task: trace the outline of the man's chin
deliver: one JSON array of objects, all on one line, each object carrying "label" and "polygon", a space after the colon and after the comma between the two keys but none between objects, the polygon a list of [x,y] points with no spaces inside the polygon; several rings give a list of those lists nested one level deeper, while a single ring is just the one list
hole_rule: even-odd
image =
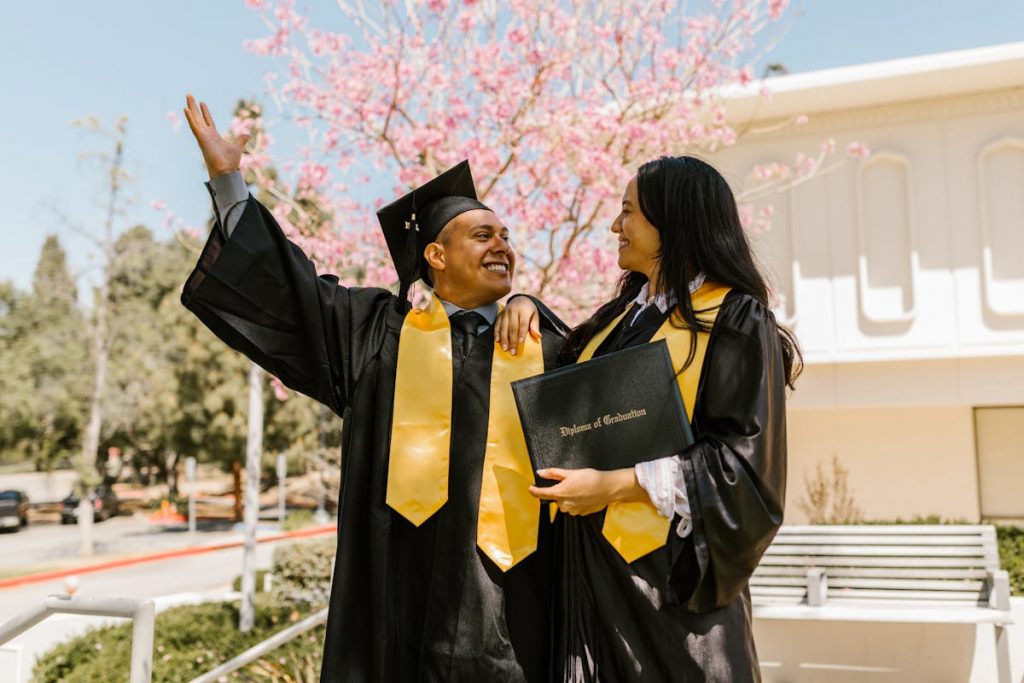
[{"label": "man's chin", "polygon": [[511,280],[510,278],[503,282],[497,282],[481,283],[480,290],[487,293],[488,298],[492,301],[496,301],[508,295],[512,289]]}]

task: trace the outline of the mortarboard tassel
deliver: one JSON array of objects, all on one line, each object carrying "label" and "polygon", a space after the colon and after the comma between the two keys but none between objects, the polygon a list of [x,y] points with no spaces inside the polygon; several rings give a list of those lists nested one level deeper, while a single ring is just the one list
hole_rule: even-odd
[{"label": "mortarboard tassel", "polygon": [[413,194],[410,220],[405,221],[405,241],[402,262],[399,266],[399,291],[398,296],[400,300],[407,300],[409,290],[412,284],[419,276],[420,262],[420,255],[417,251],[419,227],[416,215],[415,194]]}]

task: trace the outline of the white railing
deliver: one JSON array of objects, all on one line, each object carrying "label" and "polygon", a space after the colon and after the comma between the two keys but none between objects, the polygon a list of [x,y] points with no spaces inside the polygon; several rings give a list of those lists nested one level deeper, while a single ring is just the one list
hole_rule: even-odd
[{"label": "white railing", "polygon": [[121,598],[108,598],[81,596],[52,595],[47,597],[42,605],[24,611],[0,625],[0,646],[6,643],[45,619],[52,614],[61,613],[128,618],[133,620],[133,626],[130,683],[150,683],[152,676],[153,639],[155,611],[153,601]]}]

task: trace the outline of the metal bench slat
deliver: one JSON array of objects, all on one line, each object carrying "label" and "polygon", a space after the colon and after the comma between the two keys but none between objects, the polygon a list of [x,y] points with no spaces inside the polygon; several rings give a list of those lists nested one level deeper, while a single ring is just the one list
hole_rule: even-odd
[{"label": "metal bench slat", "polygon": [[798,601],[803,600],[806,592],[805,587],[767,586],[758,586],[750,585],[751,597],[758,596],[793,597]]},{"label": "metal bench slat", "polygon": [[[985,580],[988,576],[988,571],[984,569],[964,568],[933,568],[857,567],[853,568],[845,567],[833,567],[826,570],[829,580],[838,577],[891,578],[926,579],[946,579],[957,580],[978,579]],[[754,579],[763,576],[790,576],[806,578],[806,569],[803,565],[783,566],[771,566],[761,565],[754,572]]]},{"label": "metal bench slat", "polygon": [[973,557],[984,558],[984,553],[980,547],[947,546],[921,546],[910,549],[905,547],[875,546],[811,545],[804,546],[787,544],[783,545],[773,545],[766,550],[766,555],[816,555],[857,557],[870,556],[918,557]]},{"label": "metal bench slat", "polygon": [[828,603],[856,598],[858,601],[869,600],[881,600],[885,601],[902,600],[910,602],[920,601],[927,602],[938,602],[958,601],[976,604],[980,594],[976,591],[955,591],[905,590],[893,591],[881,589],[868,589],[840,588],[834,589],[830,587],[828,594]]},{"label": "metal bench slat", "polygon": [[824,556],[816,557],[785,555],[766,555],[760,561],[761,566],[842,567],[916,567],[984,568],[988,565],[983,558],[942,557],[835,557]]},{"label": "metal bench slat", "polygon": [[786,525],[780,528],[777,536],[816,534],[859,534],[910,535],[914,536],[933,535],[956,535],[975,534],[982,536],[991,531],[991,527],[987,525],[881,525],[860,524],[856,525]]},{"label": "metal bench slat", "polygon": [[985,545],[982,538],[976,535],[952,535],[918,536],[888,534],[856,535],[851,534],[835,535],[814,534],[800,535],[787,534],[776,536],[775,542],[788,545],[875,545],[917,547],[922,546],[954,546],[975,547],[983,552]]},{"label": "metal bench slat", "polygon": [[[913,580],[884,578],[855,578],[833,577],[829,574],[828,583],[830,595],[835,589],[849,588],[854,589],[869,589],[873,588],[897,591],[909,590],[960,591],[972,592],[976,595],[981,595],[986,586],[983,581],[928,579]],[[751,587],[774,586],[794,586],[806,588],[807,582],[805,577],[777,576],[755,576],[750,583]]]}]

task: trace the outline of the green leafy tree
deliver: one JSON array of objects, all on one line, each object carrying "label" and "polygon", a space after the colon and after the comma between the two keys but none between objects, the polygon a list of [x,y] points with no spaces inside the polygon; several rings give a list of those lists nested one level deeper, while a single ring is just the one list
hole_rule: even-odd
[{"label": "green leafy tree", "polygon": [[31,460],[38,469],[49,469],[68,460],[80,447],[86,407],[90,366],[88,351],[83,340],[84,319],[77,305],[77,289],[67,264],[66,254],[57,237],[50,235],[44,241],[30,294],[19,293],[9,282],[0,287],[0,374],[4,378],[5,390],[0,393],[0,449],[9,461]]}]

